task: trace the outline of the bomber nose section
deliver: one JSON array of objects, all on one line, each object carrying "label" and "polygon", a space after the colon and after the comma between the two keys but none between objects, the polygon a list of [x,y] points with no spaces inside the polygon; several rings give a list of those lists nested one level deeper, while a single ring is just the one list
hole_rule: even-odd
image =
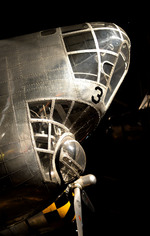
[{"label": "bomber nose section", "polygon": [[116,93],[124,78],[129,66],[130,58],[130,41],[127,35],[121,28],[114,24],[108,23],[85,23],[87,24],[78,25],[70,27],[63,27],[62,32],[64,41],[75,79],[82,82],[87,82],[91,81],[91,87],[93,82],[97,84],[95,88],[97,96],[91,96],[91,101],[94,105],[98,103],[103,103],[104,111],[106,111]]}]

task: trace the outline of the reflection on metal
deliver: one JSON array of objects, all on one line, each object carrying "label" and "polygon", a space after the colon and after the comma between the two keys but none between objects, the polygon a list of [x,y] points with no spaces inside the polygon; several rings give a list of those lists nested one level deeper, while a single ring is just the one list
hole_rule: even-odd
[{"label": "reflection on metal", "polygon": [[150,108],[150,95],[145,95],[145,96],[140,106],[139,107],[139,111],[141,109]]},{"label": "reflection on metal", "polygon": [[[8,39],[0,41],[0,151],[0,228],[26,219],[29,215],[33,215],[40,208],[45,207],[46,203],[55,201],[65,184],[74,181],[84,171],[86,163],[84,152],[79,143],[91,133],[96,128],[112,101],[128,70],[130,59],[130,41],[126,33],[119,27],[116,24],[96,22],[97,23],[88,23],[54,29]],[[5,211],[5,217],[2,216]]]}]

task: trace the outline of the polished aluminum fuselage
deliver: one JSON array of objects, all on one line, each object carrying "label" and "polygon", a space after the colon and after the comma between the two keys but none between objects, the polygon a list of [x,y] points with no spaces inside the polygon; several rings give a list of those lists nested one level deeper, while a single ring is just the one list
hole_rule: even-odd
[{"label": "polished aluminum fuselage", "polygon": [[[61,105],[57,106],[57,111],[62,114],[63,123],[59,126],[66,131],[71,133],[80,141],[88,135],[98,124],[101,118],[109,106],[128,69],[130,57],[129,54],[130,42],[126,34],[120,28],[113,24],[93,23],[74,28],[59,28],[52,30],[40,32],[0,41],[0,227],[4,227],[9,224],[22,220],[53,202],[61,191],[60,182],[44,179],[44,175],[38,157],[37,148],[34,141],[34,136],[32,126],[32,122],[38,122],[30,118],[30,104],[41,102],[50,101],[56,105],[62,101],[66,101],[71,102],[65,115]],[[79,43],[73,50],[74,45],[69,37],[75,37],[80,34],[80,37],[90,32],[90,37],[83,40],[85,46],[90,41],[94,45],[85,47],[78,49]],[[96,67],[96,72],[77,71],[78,66],[81,64],[81,60],[85,63],[92,56]],[[120,73],[120,79],[116,80],[114,88],[110,82],[114,72],[117,72],[116,66],[120,59],[124,64],[123,69]],[[69,120],[73,111],[78,113],[77,105],[82,108],[79,116],[73,119],[73,121]],[[99,45],[100,37],[96,34],[100,31],[105,31],[103,44]],[[88,53],[87,57],[80,60],[76,61],[75,55],[85,55]],[[54,125],[59,125],[59,120],[55,120],[50,117]],[[92,79],[87,79],[84,75],[91,76]],[[53,150],[46,151],[53,154]],[[94,66],[88,62],[89,67]],[[84,109],[81,104],[85,104]],[[104,70],[107,65],[108,69]]]}]

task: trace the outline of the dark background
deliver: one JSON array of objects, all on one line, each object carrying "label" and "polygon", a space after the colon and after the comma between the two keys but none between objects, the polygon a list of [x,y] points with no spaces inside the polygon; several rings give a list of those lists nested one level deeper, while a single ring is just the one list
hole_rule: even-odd
[{"label": "dark background", "polygon": [[[97,129],[88,139],[83,142],[83,146],[87,155],[87,166],[86,173],[93,173],[97,178],[97,184],[88,188],[87,192],[96,210],[95,214],[91,213],[83,206],[84,235],[112,235],[134,234],[140,231],[143,236],[143,231],[148,224],[148,220],[147,216],[148,210],[149,167],[149,149],[150,114],[149,109],[142,111],[137,111],[145,95],[149,93],[150,85],[150,80],[149,75],[150,65],[149,61],[150,47],[149,5],[139,1],[134,2],[118,1],[78,1],[60,1],[30,1],[10,2],[0,3],[0,39],[6,38],[51,28],[87,22],[98,21],[111,22],[115,23],[124,29],[128,35],[131,41],[131,59],[129,71],[115,98],[106,114]],[[55,235],[59,234],[68,235],[77,235],[75,232],[75,224],[71,224],[49,235]]]}]

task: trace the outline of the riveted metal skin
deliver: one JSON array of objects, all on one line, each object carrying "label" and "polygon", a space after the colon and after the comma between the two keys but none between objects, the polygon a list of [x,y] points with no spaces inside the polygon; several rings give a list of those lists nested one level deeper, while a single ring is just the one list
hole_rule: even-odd
[{"label": "riveted metal skin", "polygon": [[55,148],[62,138],[66,136],[81,141],[95,129],[108,108],[111,102],[123,80],[128,70],[130,59],[130,40],[124,31],[115,24],[98,22],[96,23],[87,23],[74,26],[64,27],[48,31],[44,31],[8,39],[0,41],[0,227],[4,228],[8,225],[23,220],[46,207],[48,203],[53,202],[62,190],[62,183],[57,169],[56,162]]}]

